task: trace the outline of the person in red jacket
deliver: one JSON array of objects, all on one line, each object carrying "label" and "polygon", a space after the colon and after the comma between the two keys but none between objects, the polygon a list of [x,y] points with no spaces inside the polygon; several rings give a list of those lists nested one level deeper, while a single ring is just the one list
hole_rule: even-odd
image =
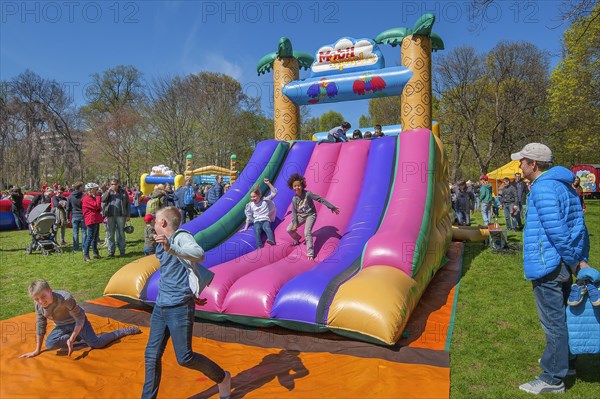
[{"label": "person in red jacket", "polygon": [[95,260],[101,257],[100,256],[97,244],[100,224],[103,222],[102,212],[101,196],[97,194],[99,185],[95,183],[89,183],[85,185],[85,190],[88,194],[81,199],[83,218],[87,233],[85,241],[83,245],[84,260],[89,263],[90,259],[89,253],[91,245],[94,255]]}]

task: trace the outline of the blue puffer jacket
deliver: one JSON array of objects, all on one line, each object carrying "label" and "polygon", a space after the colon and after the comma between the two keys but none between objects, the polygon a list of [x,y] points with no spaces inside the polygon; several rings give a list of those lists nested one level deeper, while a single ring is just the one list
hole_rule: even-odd
[{"label": "blue puffer jacket", "polygon": [[571,185],[574,178],[574,174],[562,166],[557,166],[540,175],[532,184],[527,203],[528,207],[524,235],[524,246],[523,250],[525,275],[527,279],[534,280],[545,276],[553,271],[560,265],[561,261],[572,267],[576,266],[581,260],[587,261],[589,252],[589,236],[584,221],[582,209],[579,199]]}]

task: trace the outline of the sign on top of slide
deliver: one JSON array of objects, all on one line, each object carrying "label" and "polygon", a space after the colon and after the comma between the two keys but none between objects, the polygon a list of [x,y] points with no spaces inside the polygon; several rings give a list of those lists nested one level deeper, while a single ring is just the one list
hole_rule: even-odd
[{"label": "sign on top of slide", "polygon": [[377,44],[370,39],[356,39],[349,37],[340,38],[335,44],[326,45],[318,49],[311,70],[311,77],[330,75],[367,70],[380,69],[385,67],[384,58]]}]

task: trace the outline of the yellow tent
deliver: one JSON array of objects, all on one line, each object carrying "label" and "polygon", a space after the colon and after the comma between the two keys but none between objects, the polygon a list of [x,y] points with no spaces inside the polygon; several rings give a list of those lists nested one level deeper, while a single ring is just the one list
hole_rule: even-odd
[{"label": "yellow tent", "polygon": [[514,178],[515,173],[521,173],[522,175],[522,170],[520,168],[520,161],[512,161],[489,173],[487,175],[492,186],[495,195],[498,191],[498,181],[500,181],[507,176],[511,181],[515,179]]}]

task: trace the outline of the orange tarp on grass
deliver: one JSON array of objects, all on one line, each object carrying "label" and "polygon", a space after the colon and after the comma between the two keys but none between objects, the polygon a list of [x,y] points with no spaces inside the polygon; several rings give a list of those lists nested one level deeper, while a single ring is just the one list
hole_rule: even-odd
[{"label": "orange tarp on grass", "polygon": [[[276,329],[254,330],[196,322],[193,341],[194,349],[214,360],[232,374],[233,398],[445,398],[449,397],[450,377],[448,352],[444,350],[451,330],[453,302],[458,275],[461,247],[454,243],[447,255],[451,260],[434,278],[407,326],[408,336],[393,348],[381,347],[325,334],[306,334]],[[120,301],[100,300],[82,304],[96,332],[107,332],[130,324],[130,320],[141,320],[142,334],[123,338],[103,349],[82,348],[69,357],[63,351],[45,351],[33,359],[18,359],[19,354],[35,349],[35,315],[31,313],[0,322],[2,330],[0,364],[0,398],[139,398],[144,380],[144,351],[148,335],[149,314],[142,312],[132,312]],[[163,357],[163,374],[158,398],[218,398],[214,383],[201,374],[178,365],[170,342]],[[110,313],[110,317],[97,315]]]},{"label": "orange tarp on grass", "polygon": [[[193,343],[195,350],[209,357],[232,373],[233,397],[264,398],[387,398],[410,397],[442,398],[448,396],[449,368],[399,363],[380,359],[373,359],[326,353],[306,353],[275,348],[264,348],[232,343],[223,343],[194,336]],[[64,352],[45,351],[36,358],[18,359],[19,354],[35,349],[35,314],[27,314],[2,322],[3,337],[1,363],[0,394],[1,398],[140,398],[144,378],[144,351],[148,335],[148,328],[142,328],[143,334],[126,337],[106,348],[93,350],[87,348],[76,351],[69,359]],[[158,398],[218,397],[214,383],[198,372],[178,366],[170,342],[163,358],[163,375]],[[88,314],[91,323],[98,331],[107,331],[125,326],[113,320]]]}]

